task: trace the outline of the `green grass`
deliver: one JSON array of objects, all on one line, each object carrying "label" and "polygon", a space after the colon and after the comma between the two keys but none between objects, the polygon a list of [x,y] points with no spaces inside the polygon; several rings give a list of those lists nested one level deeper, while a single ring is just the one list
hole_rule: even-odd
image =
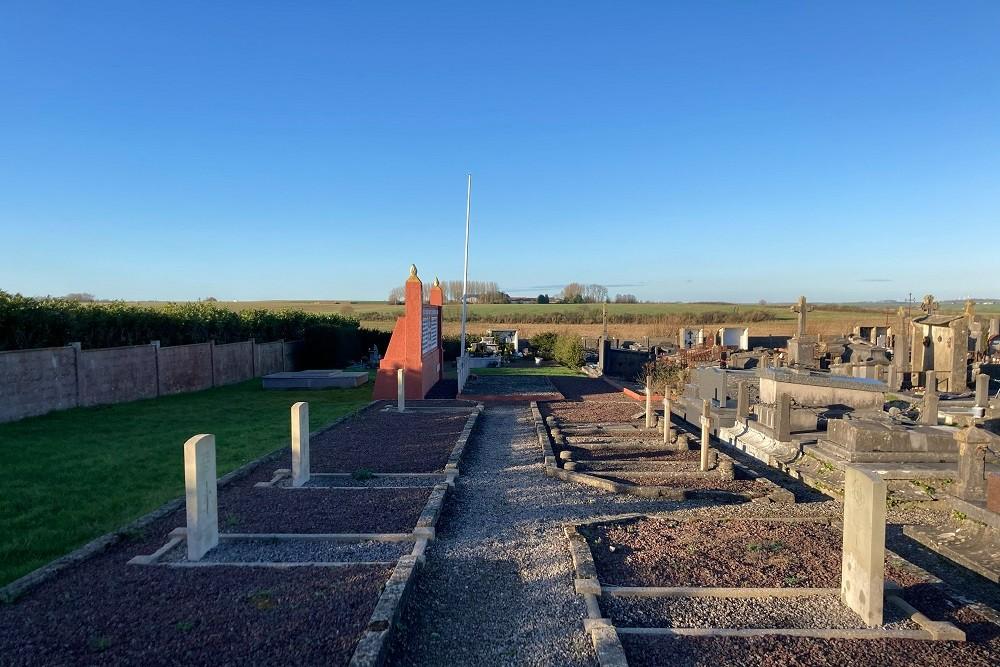
[{"label": "green grass", "polygon": [[555,365],[549,366],[508,366],[497,368],[479,368],[470,370],[472,373],[479,376],[579,376],[583,374],[579,372],[567,367]]},{"label": "green grass", "polygon": [[308,401],[313,430],[371,400],[371,385],[349,390],[301,391],[263,391],[258,380],[197,392],[109,406],[73,409],[0,425],[0,454],[4,486],[0,496],[0,586],[101,535],[125,524],[183,493],[183,442],[192,435],[209,432],[216,435],[217,471],[220,476],[286,443],[289,438],[289,407],[294,401]]}]

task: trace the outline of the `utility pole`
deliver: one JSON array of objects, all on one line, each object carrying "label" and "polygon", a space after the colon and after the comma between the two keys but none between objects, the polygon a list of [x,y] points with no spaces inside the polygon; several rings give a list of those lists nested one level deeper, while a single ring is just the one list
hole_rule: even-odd
[{"label": "utility pole", "polygon": [[467,174],[467,201],[465,235],[464,260],[464,268],[462,298],[461,331],[461,349],[460,356],[467,356],[466,338],[467,304],[468,268],[469,246],[471,207],[471,187],[472,179],[471,174]]}]

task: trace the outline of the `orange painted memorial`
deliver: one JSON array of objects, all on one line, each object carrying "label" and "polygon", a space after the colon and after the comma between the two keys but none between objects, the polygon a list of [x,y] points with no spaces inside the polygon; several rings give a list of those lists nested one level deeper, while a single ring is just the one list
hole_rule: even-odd
[{"label": "orange painted memorial", "polygon": [[437,280],[431,288],[428,304],[423,303],[422,285],[415,266],[411,266],[410,275],[405,284],[405,314],[397,320],[386,353],[379,365],[373,395],[374,400],[395,400],[397,396],[397,369],[405,369],[405,395],[407,399],[421,400],[442,377],[443,355],[441,327],[443,292]]}]

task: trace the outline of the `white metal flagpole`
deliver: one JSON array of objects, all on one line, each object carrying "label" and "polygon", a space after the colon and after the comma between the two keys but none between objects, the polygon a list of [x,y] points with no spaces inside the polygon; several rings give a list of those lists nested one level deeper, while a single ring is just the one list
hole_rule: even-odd
[{"label": "white metal flagpole", "polygon": [[467,355],[466,336],[467,306],[468,261],[469,255],[470,218],[471,210],[471,187],[472,179],[471,174],[467,174],[467,201],[465,235],[464,268],[462,303],[461,330],[461,347],[460,356],[464,357]]}]

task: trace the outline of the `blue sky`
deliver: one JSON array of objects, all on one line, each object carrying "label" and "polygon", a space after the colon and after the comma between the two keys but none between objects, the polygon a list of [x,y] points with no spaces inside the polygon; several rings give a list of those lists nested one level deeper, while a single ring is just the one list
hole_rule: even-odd
[{"label": "blue sky", "polygon": [[474,173],[471,274],[517,293],[555,292],[566,281],[598,282],[645,299],[686,300],[848,300],[895,298],[932,292],[942,298],[1000,295],[995,249],[1000,209],[1000,2],[377,3],[293,2],[29,2],[0,4],[0,289],[38,295],[86,291],[103,298],[382,299],[415,261],[424,276],[461,277],[466,172]]}]

